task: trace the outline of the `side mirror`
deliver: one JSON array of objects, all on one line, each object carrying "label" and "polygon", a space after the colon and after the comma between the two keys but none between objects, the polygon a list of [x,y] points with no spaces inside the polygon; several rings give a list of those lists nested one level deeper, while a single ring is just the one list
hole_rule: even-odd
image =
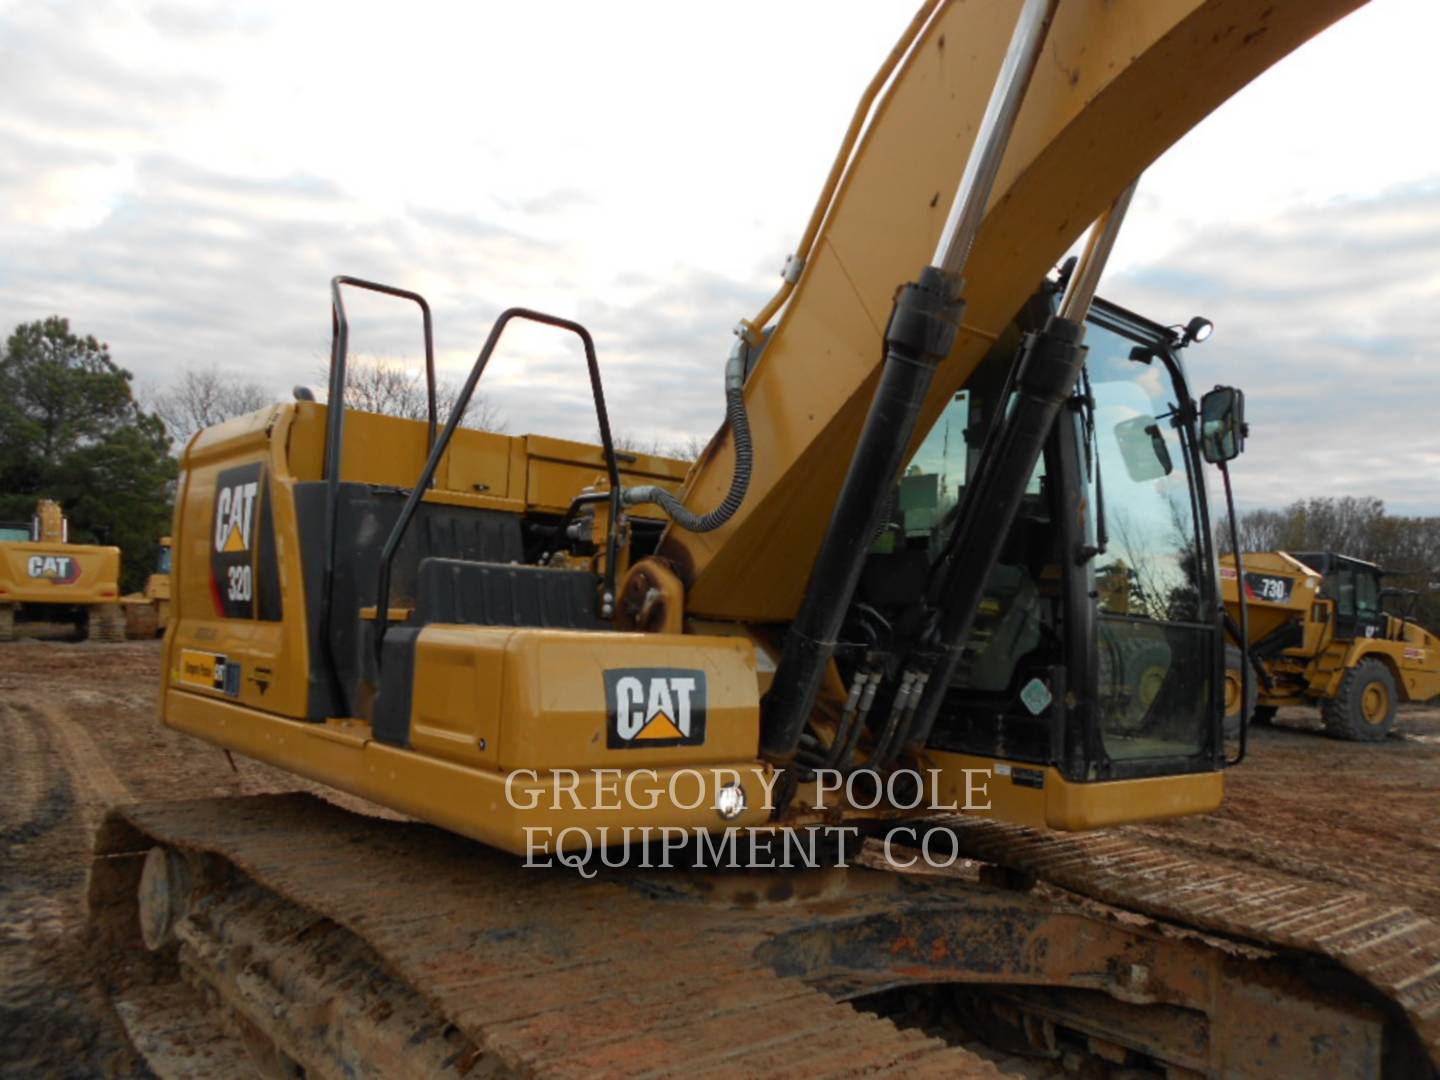
[{"label": "side mirror", "polygon": [[1203,396],[1201,403],[1200,430],[1201,451],[1206,461],[1213,463],[1227,462],[1237,457],[1243,450],[1248,427],[1244,419],[1244,392],[1234,387],[1217,386]]}]

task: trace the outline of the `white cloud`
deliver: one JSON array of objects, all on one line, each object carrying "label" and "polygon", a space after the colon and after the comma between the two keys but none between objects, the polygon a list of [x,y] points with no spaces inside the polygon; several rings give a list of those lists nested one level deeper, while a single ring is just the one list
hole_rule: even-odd
[{"label": "white cloud", "polygon": [[1440,246],[1440,184],[1426,183],[1364,199],[1352,198],[1317,207],[1304,207],[1246,226],[1213,225],[1196,233],[1187,245],[1150,264],[1136,264],[1106,281],[1105,292],[1114,300],[1166,320],[1182,322],[1198,311],[1216,322],[1214,336],[1186,353],[1195,389],[1231,382],[1245,389],[1252,436],[1246,454],[1235,467],[1237,497],[1247,505],[1281,505],[1311,495],[1378,495],[1396,512],[1440,513],[1440,429],[1434,417],[1440,394],[1440,279],[1435,265]]}]

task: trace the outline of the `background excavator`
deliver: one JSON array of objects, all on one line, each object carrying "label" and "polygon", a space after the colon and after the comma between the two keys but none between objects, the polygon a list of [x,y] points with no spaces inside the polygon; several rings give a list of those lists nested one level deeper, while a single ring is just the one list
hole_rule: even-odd
[{"label": "background excavator", "polygon": [[[1002,1047],[1172,1075],[1426,1075],[1437,1060],[1440,928],[1261,875],[1213,876],[1193,861],[1117,838],[1051,833],[1201,812],[1219,805],[1228,751],[1223,737],[1224,633],[1202,460],[1224,463],[1242,448],[1241,394],[1220,387],[1195,400],[1182,356],[1202,324],[1178,332],[1093,297],[1141,170],[1216,105],[1355,4],[1350,0],[931,3],[924,4],[866,92],[775,301],[740,326],[724,371],[727,421],[695,464],[615,452],[594,343],[579,323],[517,307],[498,317],[444,426],[435,412],[431,310],[418,293],[337,277],[329,402],[343,402],[349,345],[344,290],[371,289],[420,306],[432,406],[428,421],[404,421],[298,399],[199,433],[186,450],[179,487],[161,713],[169,726],[420,820],[384,822],[302,795],[118,808],[101,828],[91,878],[92,927],[122,1017],[153,1064],[193,1055],[202,1009],[269,1075],[583,1073],[992,1074],[978,1055],[889,1020],[896,990],[932,994]],[[537,321],[580,340],[601,444],[467,431],[458,423],[508,324]],[[620,832],[688,836],[693,851],[727,829],[780,839],[842,825],[868,841],[830,869],[657,873],[644,854],[577,875],[517,859],[604,847]],[[956,805],[987,775],[986,814],[943,815],[900,777],[930,776],[932,797]],[[939,843],[965,859],[951,874],[900,874]],[[1093,221],[1083,256],[1054,279],[1046,273]],[[1363,952],[1380,924],[1386,951]]]},{"label": "background excavator", "polygon": [[42,624],[47,631],[57,626],[80,637],[100,641],[121,641],[125,635],[125,620],[119,604],[120,549],[110,546],[70,543],[67,519],[58,501],[41,499],[30,522],[0,523],[0,641],[12,641],[17,635],[17,624]]}]

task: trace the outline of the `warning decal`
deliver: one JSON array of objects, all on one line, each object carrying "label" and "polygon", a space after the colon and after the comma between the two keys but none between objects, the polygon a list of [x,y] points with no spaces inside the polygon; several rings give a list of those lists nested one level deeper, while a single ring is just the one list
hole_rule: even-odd
[{"label": "warning decal", "polygon": [[233,697],[238,696],[239,692],[242,664],[229,661],[224,655],[189,649],[182,649],[180,656],[179,681],[186,685],[221,692]]}]

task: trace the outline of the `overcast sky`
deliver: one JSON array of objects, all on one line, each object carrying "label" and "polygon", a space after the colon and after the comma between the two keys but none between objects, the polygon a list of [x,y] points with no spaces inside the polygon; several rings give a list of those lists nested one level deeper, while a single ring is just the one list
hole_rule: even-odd
[{"label": "overcast sky", "polygon": [[[720,370],[734,323],[764,301],[799,234],[858,94],[915,8],[914,0],[502,4],[88,3],[0,0],[0,328],[58,312],[110,343],[115,359],[152,387],[189,365],[220,364],[285,395],[294,382],[320,383],[329,339],[327,279],[340,272],[421,290],[434,305],[442,370],[460,378],[499,309],[519,303],[582,319],[596,334],[615,428],[638,437],[707,436],[722,417]],[[1235,475],[1243,503],[1268,506],[1309,494],[1379,494],[1395,512],[1440,513],[1440,177],[1433,44],[1440,36],[1437,0],[1376,0],[1255,82],[1147,173],[1101,291],[1166,323],[1204,312],[1218,324],[1213,339],[1189,354],[1195,383],[1234,382],[1247,389],[1253,440]],[[511,429],[588,437],[595,427],[577,353],[542,332],[518,332],[485,378]],[[360,355],[415,356],[420,324],[405,307],[355,298],[352,345]]]}]

